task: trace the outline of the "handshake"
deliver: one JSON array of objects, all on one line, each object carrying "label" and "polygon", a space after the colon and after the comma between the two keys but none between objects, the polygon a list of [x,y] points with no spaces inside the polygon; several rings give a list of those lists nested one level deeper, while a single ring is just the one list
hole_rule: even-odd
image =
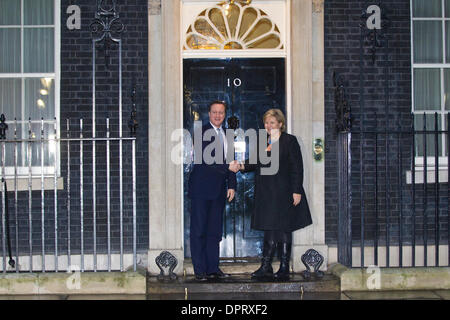
[{"label": "handshake", "polygon": [[240,170],[244,168],[243,164],[240,163],[236,160],[232,161],[229,165],[229,170],[235,173],[236,173]]}]

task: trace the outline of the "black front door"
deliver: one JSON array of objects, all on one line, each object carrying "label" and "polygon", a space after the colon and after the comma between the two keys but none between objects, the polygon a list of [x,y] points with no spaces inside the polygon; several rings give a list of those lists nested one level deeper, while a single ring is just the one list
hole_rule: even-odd
[{"label": "black front door", "polygon": [[[208,104],[214,100],[223,100],[228,104],[227,117],[236,116],[239,120],[241,129],[246,130],[250,128],[257,129],[263,129],[262,116],[269,108],[280,108],[285,114],[285,58],[238,58],[234,59],[183,59],[184,99],[184,128],[193,133],[194,121],[198,120],[204,123],[208,122]],[[224,214],[224,223],[223,238],[221,244],[221,257],[233,258],[248,257],[256,257],[261,253],[263,232],[250,229],[251,214],[253,209],[254,173],[237,173],[237,187],[235,200],[227,204]],[[189,177],[191,165],[184,164],[184,224],[185,256],[190,257],[189,233],[190,221],[190,200],[187,195],[187,182]]]}]

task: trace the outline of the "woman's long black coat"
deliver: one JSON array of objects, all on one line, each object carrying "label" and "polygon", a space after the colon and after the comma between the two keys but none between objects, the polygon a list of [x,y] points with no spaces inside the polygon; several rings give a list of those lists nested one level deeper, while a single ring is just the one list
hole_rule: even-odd
[{"label": "woman's long black coat", "polygon": [[[303,186],[303,162],[299,144],[296,137],[283,132],[277,142],[279,147],[279,167],[277,173],[272,175],[261,175],[261,169],[265,167],[270,167],[270,163],[263,165],[258,153],[258,164],[250,164],[246,163],[244,172],[252,171],[256,170],[255,179],[255,209],[252,215],[251,228],[258,230],[278,230],[289,232],[300,229],[312,224],[310,211]],[[293,193],[301,194],[301,201],[297,206],[293,206]],[[267,155],[271,155],[270,150]]]}]

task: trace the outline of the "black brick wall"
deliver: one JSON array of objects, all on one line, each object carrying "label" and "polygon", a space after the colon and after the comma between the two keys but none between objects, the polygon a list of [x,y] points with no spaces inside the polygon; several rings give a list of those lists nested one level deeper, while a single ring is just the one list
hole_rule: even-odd
[{"label": "black brick wall", "polygon": [[[147,0],[117,1],[117,12],[125,28],[120,36],[122,43],[123,137],[130,137],[128,125],[130,118],[132,104],[131,95],[133,83],[137,92],[136,101],[138,126],[136,144],[137,184],[137,252],[145,252],[148,248],[148,64],[148,45]],[[70,124],[70,137],[77,138],[80,134],[80,119],[83,118],[83,135],[88,138],[92,136],[92,73],[93,55],[91,29],[89,25],[93,22],[96,9],[96,1],[88,0],[73,1],[61,0],[61,41],[60,130],[62,139],[67,136],[66,124],[68,119]],[[106,117],[110,118],[111,137],[118,137],[118,106],[119,102],[118,69],[118,44],[110,44],[107,49],[109,60],[109,67],[105,66],[104,46],[96,45],[96,127],[97,137],[106,137]],[[81,250],[80,195],[80,142],[71,142],[70,147],[70,202],[70,249],[72,254],[79,254]],[[97,227],[97,253],[107,253],[106,146],[106,142],[97,142],[96,149]],[[83,150],[84,172],[83,178],[84,224],[84,254],[93,253],[92,166],[92,142],[84,142]],[[124,253],[132,253],[132,199],[131,142],[123,142],[124,208],[123,223]],[[61,142],[61,174],[64,179],[64,190],[58,191],[58,254],[68,253],[68,194],[67,183],[68,165],[67,142]],[[111,253],[118,253],[120,249],[119,236],[119,149],[118,142],[111,142]],[[20,191],[18,197],[19,247],[19,255],[29,255],[29,244],[28,191]],[[45,254],[54,254],[54,190],[47,190],[45,194]],[[33,254],[40,254],[42,249],[41,240],[41,191],[32,191],[32,204]],[[66,26],[66,21],[69,16],[66,12],[68,5],[77,4],[81,10],[81,30],[69,30]],[[14,220],[14,192],[9,192],[10,219]],[[16,233],[11,220],[11,236],[14,256],[16,246],[15,241]]]},{"label": "black brick wall", "polygon": [[[137,91],[136,99],[138,127],[136,145],[137,183],[137,249],[144,252],[148,249],[148,87],[148,20],[146,0],[131,0],[129,1],[117,1],[117,11],[124,28],[120,36],[122,40],[122,80],[123,136],[129,136],[128,122],[130,118],[132,104],[131,91],[134,83]],[[61,6],[61,122],[65,124],[65,119],[70,119],[72,128],[76,128],[80,117],[84,118],[84,131],[88,132],[85,136],[92,136],[92,40],[90,24],[93,22],[96,8],[96,1],[85,0],[76,2],[80,7],[82,15],[81,30],[69,30],[65,27],[67,18],[66,9],[73,1],[63,0]],[[118,94],[119,90],[118,57],[119,48],[117,44],[108,44],[109,67],[105,66],[105,56],[103,43],[96,46],[96,110],[97,136],[106,136],[106,117],[110,118],[111,136],[118,136]],[[99,247],[104,251],[106,244],[106,200],[104,195],[106,190],[106,168],[105,159],[100,155],[106,151],[105,143],[98,143],[99,155],[97,161],[98,204],[97,231]],[[124,246],[129,253],[132,244],[131,193],[131,145],[125,142],[123,147],[124,189],[124,233],[125,241]],[[112,200],[111,209],[115,211],[112,220],[113,251],[118,252],[118,189],[118,143],[111,143],[112,154],[111,167],[113,171],[111,178],[111,190]],[[91,198],[92,166],[86,165],[84,182],[86,183],[87,207]],[[88,218],[85,224],[86,234],[92,238],[92,219]],[[79,228],[79,217],[73,226],[76,235]],[[89,143],[85,149],[89,157],[92,152],[92,147]],[[89,238],[85,242],[89,248],[92,242]],[[65,135],[65,126],[62,124],[61,133]],[[77,248],[77,241],[73,246]]]},{"label": "black brick wall", "polygon": [[[325,4],[325,111],[326,143],[325,171],[326,241],[330,246],[338,243],[338,195],[337,191],[338,178],[337,155],[338,149],[335,122],[336,118],[334,100],[333,71],[339,74],[343,80],[349,105],[352,109],[353,130],[409,130],[412,124],[411,109],[411,51],[410,28],[410,0],[381,0],[382,12],[389,21],[389,27],[382,29],[386,37],[382,47],[376,49],[375,63],[372,62],[369,42],[365,38],[362,59],[360,54],[361,24],[365,25],[365,20],[361,19],[363,11],[371,4],[378,4],[380,2],[328,0]],[[398,243],[399,235],[400,213],[403,217],[401,223],[404,243],[411,242],[412,218],[412,187],[405,184],[405,170],[411,170],[411,155],[412,135],[379,135],[377,141],[374,134],[366,134],[361,144],[361,134],[352,134],[352,173],[351,178],[352,192],[352,231],[355,244],[361,237],[361,180],[360,157],[363,153],[363,194],[365,221],[365,240],[372,243],[376,229],[380,245],[386,238],[386,222],[389,221],[389,241]],[[439,184],[439,208],[441,240],[446,239],[447,232],[448,184]],[[423,229],[424,201],[423,184],[416,185],[416,241],[423,241]],[[428,187],[426,208],[429,244],[434,238],[434,219],[436,204],[433,184]],[[375,192],[376,177],[378,188],[378,226],[375,222],[376,211]],[[377,165],[375,167],[375,142],[378,148]]]}]

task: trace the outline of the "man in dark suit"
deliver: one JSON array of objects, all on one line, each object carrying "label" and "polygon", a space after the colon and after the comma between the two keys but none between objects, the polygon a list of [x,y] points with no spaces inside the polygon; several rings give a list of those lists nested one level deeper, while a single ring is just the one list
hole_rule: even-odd
[{"label": "man in dark suit", "polygon": [[[196,157],[201,156],[201,161],[196,161],[189,178],[188,194],[191,199],[190,244],[191,248],[191,254],[196,280],[203,281],[213,278],[224,278],[228,276],[219,269],[219,245],[222,238],[223,216],[226,200],[232,201],[235,195],[236,181],[236,173],[239,168],[236,162],[226,164],[225,157],[228,148],[234,147],[227,145],[225,131],[222,126],[226,115],[226,104],[221,101],[213,101],[209,106],[209,122],[202,127],[202,144],[201,149],[193,143],[195,151],[202,151],[201,155],[195,154]],[[205,150],[211,143],[217,143],[215,149],[207,148],[212,151],[209,155]],[[206,141],[205,136],[213,137],[210,141]],[[213,162],[207,160],[208,156],[214,158]]]}]

